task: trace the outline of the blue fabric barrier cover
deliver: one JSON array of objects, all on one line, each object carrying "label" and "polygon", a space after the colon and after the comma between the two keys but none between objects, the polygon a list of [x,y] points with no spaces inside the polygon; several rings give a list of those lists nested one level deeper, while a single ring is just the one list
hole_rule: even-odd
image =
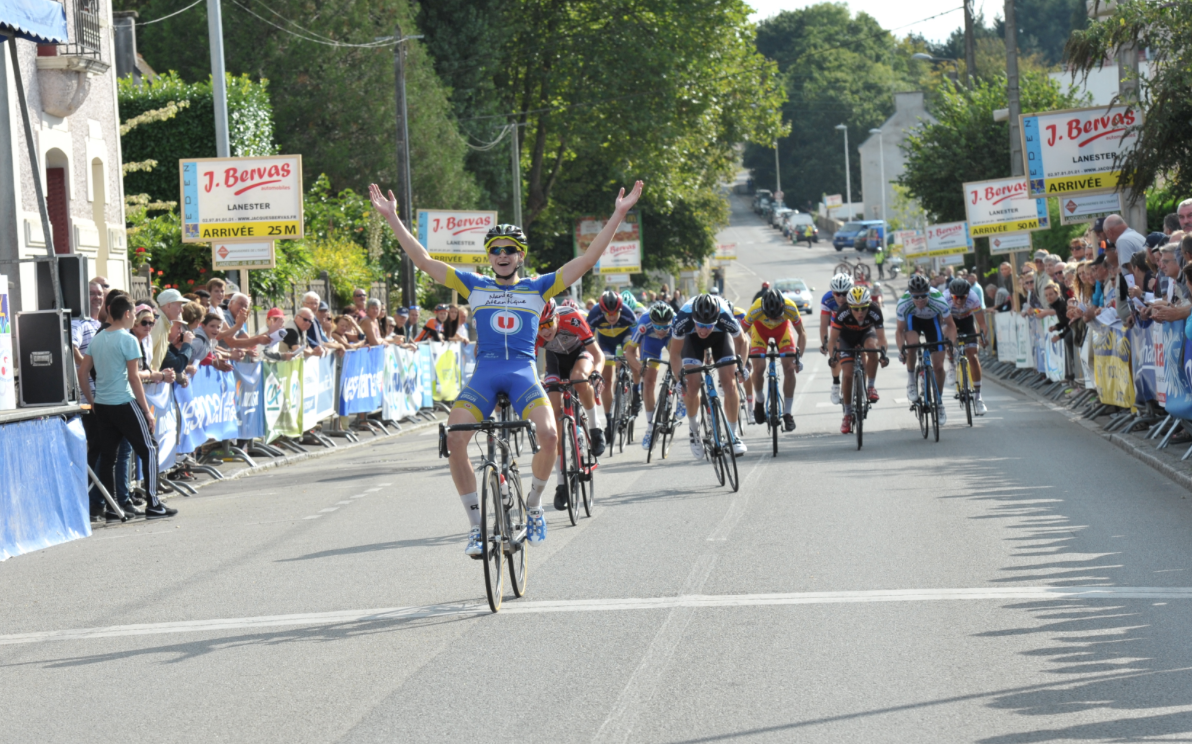
[{"label": "blue fabric barrier cover", "polygon": [[68,423],[58,418],[25,421],[0,426],[0,560],[91,535],[87,490],[86,443],[81,420],[76,417]]},{"label": "blue fabric barrier cover", "polygon": [[1183,321],[1163,323],[1164,379],[1166,398],[1164,405],[1168,413],[1181,419],[1192,420],[1192,388],[1189,384],[1189,378],[1184,364],[1189,357],[1188,343],[1185,337]]},{"label": "blue fabric barrier cover", "polygon": [[66,43],[68,39],[68,30],[64,5],[52,0],[0,0],[0,35],[0,40],[10,35],[38,43]]},{"label": "blue fabric barrier cover", "polygon": [[263,437],[265,433],[265,421],[261,391],[262,362],[237,362],[232,365],[235,382],[237,414],[239,422],[239,439],[250,439]]},{"label": "blue fabric barrier cover", "polygon": [[178,453],[191,453],[209,439],[224,440],[236,438],[239,430],[235,384],[232,373],[222,372],[211,366],[203,366],[198,369],[186,388],[175,384],[174,393],[179,411],[179,436]]},{"label": "blue fabric barrier cover", "polygon": [[422,382],[423,397],[419,407],[431,409],[434,405],[433,397],[432,382],[435,378],[433,354],[429,344],[419,344],[419,354],[418,365],[419,375]]},{"label": "blue fabric barrier cover", "polygon": [[383,403],[385,367],[384,359],[385,347],[380,346],[345,352],[343,359],[338,406],[338,412],[340,416],[360,413],[369,413],[381,409]]}]

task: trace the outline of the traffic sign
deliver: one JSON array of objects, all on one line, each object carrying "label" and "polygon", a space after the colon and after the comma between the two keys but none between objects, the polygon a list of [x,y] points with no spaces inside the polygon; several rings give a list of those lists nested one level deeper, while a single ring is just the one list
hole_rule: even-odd
[{"label": "traffic sign", "polygon": [[276,267],[275,250],[275,243],[271,241],[254,243],[232,243],[222,242],[212,243],[212,270],[220,271],[236,269],[271,269]]}]

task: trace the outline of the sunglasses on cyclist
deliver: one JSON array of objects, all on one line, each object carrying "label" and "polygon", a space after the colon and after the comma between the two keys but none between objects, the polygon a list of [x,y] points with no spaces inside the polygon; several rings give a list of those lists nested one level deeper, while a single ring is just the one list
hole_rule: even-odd
[{"label": "sunglasses on cyclist", "polygon": [[519,248],[515,246],[502,245],[498,246],[494,246],[489,249],[489,255],[513,255],[519,252]]},{"label": "sunglasses on cyclist", "polygon": [[558,318],[556,316],[546,321],[540,321],[540,328],[549,328],[554,327],[557,323]]},{"label": "sunglasses on cyclist", "polygon": [[665,331],[670,329],[670,324],[664,324],[660,325],[656,323],[651,323],[654,330],[660,332]]},{"label": "sunglasses on cyclist", "polygon": [[925,299],[929,297],[929,294],[925,293],[921,294],[911,294],[911,298],[916,300],[921,299]]},{"label": "sunglasses on cyclist", "polygon": [[695,328],[703,330],[713,330],[716,326],[716,322],[710,323],[705,323],[695,322]]}]

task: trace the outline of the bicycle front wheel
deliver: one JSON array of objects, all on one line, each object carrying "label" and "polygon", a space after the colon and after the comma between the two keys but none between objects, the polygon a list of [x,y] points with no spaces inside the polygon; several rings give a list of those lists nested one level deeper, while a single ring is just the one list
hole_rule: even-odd
[{"label": "bicycle front wheel", "polygon": [[961,395],[965,409],[967,425],[971,427],[973,420],[973,394],[969,378],[969,367],[967,358],[962,357],[960,365],[960,371]]},{"label": "bicycle front wheel", "polygon": [[672,443],[675,431],[678,425],[678,419],[676,416],[675,403],[678,397],[679,393],[673,389],[668,394],[668,402],[664,424],[661,430],[662,434],[661,451],[661,459],[666,459],[669,453],[670,444]]},{"label": "bicycle front wheel", "polygon": [[725,485],[725,475],[719,455],[719,440],[720,435],[716,428],[712,404],[708,401],[701,410],[701,429],[703,440],[705,458],[711,462],[720,485]]},{"label": "bicycle front wheel", "polygon": [[528,547],[525,540],[528,522],[528,511],[525,501],[519,472],[513,468],[509,480],[511,500],[505,511],[506,519],[506,534],[510,538],[506,543],[508,550],[504,558],[508,564],[508,571],[514,596],[519,598],[525,595],[528,572]]},{"label": "bicycle front wheel", "polygon": [[780,420],[778,402],[778,384],[776,378],[770,377],[768,385],[768,391],[769,403],[767,413],[769,427],[771,431],[772,445],[772,457],[776,457],[778,453],[778,445],[779,423]]},{"label": "bicycle front wheel", "polygon": [[503,554],[503,537],[502,533],[503,511],[500,494],[499,475],[495,467],[489,465],[484,467],[482,476],[481,511],[481,525],[484,571],[486,592],[491,611],[495,613],[500,609],[503,593],[503,576],[502,572]]},{"label": "bicycle front wheel", "polygon": [[745,432],[744,428],[748,417],[752,415],[748,408],[748,403],[743,384],[739,382],[736,383],[739,403],[739,409],[737,425],[738,435],[743,437]]},{"label": "bicycle front wheel", "polygon": [[939,407],[942,403],[938,400],[937,391],[937,382],[935,378],[934,368],[926,376],[926,384],[928,392],[928,396],[927,400],[932,401],[929,410],[931,427],[934,433],[934,441],[939,442],[939,430],[938,415]]},{"label": "bicycle front wheel", "polygon": [[[733,427],[726,419],[721,400],[718,398],[713,401],[713,414],[721,434],[721,445],[719,449],[719,459],[724,472],[725,479],[727,479],[733,492],[739,491],[738,475],[735,451],[733,445],[732,431]],[[720,481],[723,485],[724,478]]]},{"label": "bicycle front wheel", "polygon": [[568,493],[568,516],[573,526],[577,525],[580,494],[580,486],[578,478],[579,465],[576,446],[575,423],[573,419],[568,416],[564,416],[560,435],[563,481]]},{"label": "bicycle front wheel", "polygon": [[591,446],[586,429],[582,427],[576,427],[579,439],[580,467],[579,480],[585,515],[590,518],[593,511],[595,484],[594,480],[596,459],[591,450]]},{"label": "bicycle front wheel", "polygon": [[853,387],[853,415],[858,451],[863,447],[863,423],[865,416],[865,406],[867,402],[867,392],[865,386],[865,376],[861,366],[861,360],[857,358],[854,362]]},{"label": "bicycle front wheel", "polygon": [[918,402],[917,411],[921,432],[924,439],[928,438],[930,426],[928,404],[929,397],[927,397],[928,389],[925,375],[922,369],[918,370],[918,387],[920,398]]},{"label": "bicycle front wheel", "polygon": [[658,441],[660,437],[664,436],[663,431],[670,416],[670,412],[669,407],[670,397],[665,387],[661,391],[654,413],[654,419],[651,426],[650,440],[650,444],[647,450],[647,463],[651,463],[654,447],[660,445]]}]

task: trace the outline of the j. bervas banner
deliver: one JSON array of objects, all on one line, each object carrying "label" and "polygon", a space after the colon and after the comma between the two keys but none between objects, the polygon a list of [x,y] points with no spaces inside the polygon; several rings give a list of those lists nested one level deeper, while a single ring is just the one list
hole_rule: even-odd
[{"label": "j. bervas banner", "polygon": [[183,242],[260,242],[275,239],[299,239],[304,235],[301,155],[283,155],[270,157],[189,159],[179,159],[180,188],[183,217]]},{"label": "j. bervas banner", "polygon": [[[642,235],[639,215],[632,211],[627,213],[595,269],[596,273],[603,275],[640,273],[642,269]],[[574,243],[575,255],[578,256],[586,252],[592,241],[604,227],[607,220],[601,217],[587,216],[578,219],[575,224]]]},{"label": "j. bervas banner", "polygon": [[936,257],[967,253],[972,250],[972,243],[967,222],[954,222],[926,226],[925,235],[927,256]]},{"label": "j. bervas banner", "polygon": [[418,238],[434,259],[455,265],[466,266],[487,265],[487,259],[484,243],[487,232],[498,223],[496,211],[486,211],[417,210]]},{"label": "j. bervas banner", "polygon": [[970,237],[979,237],[1009,233],[1025,232],[1049,228],[1047,198],[1029,198],[1027,181],[1023,176],[975,182],[963,184]]},{"label": "j. bervas banner", "polygon": [[1020,116],[1025,168],[1029,183],[1029,195],[1037,197],[1103,193],[1114,190],[1123,181],[1121,173],[1114,168],[1118,158],[1131,150],[1138,142],[1138,128],[1142,121],[1142,113],[1123,105],[1030,114]]}]

